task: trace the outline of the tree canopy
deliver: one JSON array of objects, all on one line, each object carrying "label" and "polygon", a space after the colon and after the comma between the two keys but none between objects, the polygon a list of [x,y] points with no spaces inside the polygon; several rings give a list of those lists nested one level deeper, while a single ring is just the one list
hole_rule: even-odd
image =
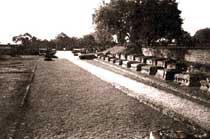
[{"label": "tree canopy", "polygon": [[182,34],[182,30],[181,26],[182,24],[182,20],[180,16],[181,12],[178,8],[178,3],[174,0],[111,0],[110,3],[103,3],[95,12],[93,16],[93,21],[96,26],[96,30],[105,30],[113,35],[117,35],[117,39],[120,44],[124,44],[126,42],[139,43],[143,43],[149,45],[154,42],[158,40],[163,38],[171,42],[175,39],[178,39],[181,34]]},{"label": "tree canopy", "polygon": [[201,29],[196,32],[194,36],[194,37],[197,41],[198,43],[203,44],[210,44],[210,28],[203,28],[205,29]]},{"label": "tree canopy", "polygon": [[28,33],[26,33],[22,35],[23,34],[21,34],[17,36],[15,36],[11,39],[16,43],[20,42],[20,44],[25,45],[29,45],[31,42],[36,40],[36,37],[35,37]]},{"label": "tree canopy", "polygon": [[55,47],[55,43],[52,41],[38,39],[38,38],[28,33],[23,33],[25,34],[21,34],[17,36],[15,36],[11,39],[16,43],[20,43],[19,50],[21,50],[17,53],[22,54],[38,54],[39,52],[39,48],[51,48]]},{"label": "tree canopy", "polygon": [[111,0],[111,1],[109,4],[105,3],[97,9],[94,15],[94,22],[97,26],[96,27],[97,30],[103,30],[108,32],[112,34],[112,35],[116,35],[119,43],[123,44],[126,40],[124,39],[129,36],[128,32],[127,20],[129,7],[128,2],[124,0],[120,0],[116,1],[115,0]]}]

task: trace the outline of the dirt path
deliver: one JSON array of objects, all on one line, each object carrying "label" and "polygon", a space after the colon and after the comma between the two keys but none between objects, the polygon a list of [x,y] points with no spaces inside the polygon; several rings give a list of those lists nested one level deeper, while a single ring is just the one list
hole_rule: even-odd
[{"label": "dirt path", "polygon": [[105,138],[103,139],[111,138],[115,139],[130,138],[137,138],[141,139],[149,134],[150,131],[156,131],[163,128],[169,128],[175,130],[181,130],[190,133],[191,131],[185,127],[185,125],[167,117],[147,106],[130,97],[127,96],[123,93],[109,84],[99,79],[92,75],[66,60],[58,60],[50,62],[40,61],[37,69],[27,107],[18,130],[17,130],[15,138],[20,139],[55,139],[63,139],[70,138],[68,139],[81,138]]}]

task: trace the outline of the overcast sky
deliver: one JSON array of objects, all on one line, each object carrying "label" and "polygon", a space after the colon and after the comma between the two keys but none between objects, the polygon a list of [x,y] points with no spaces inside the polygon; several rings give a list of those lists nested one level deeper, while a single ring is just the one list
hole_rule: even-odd
[{"label": "overcast sky", "polygon": [[[63,32],[70,36],[75,36],[79,37],[88,33],[93,32],[92,21],[92,13],[94,13],[94,8],[97,8],[101,2],[101,0],[0,0],[0,43],[7,43],[12,41],[12,37],[27,32],[39,38],[44,39],[52,39],[61,32]],[[179,8],[182,12],[182,18],[184,19],[184,23],[183,28],[189,32],[193,35],[195,31],[201,28],[210,27],[210,0],[178,0],[179,4]]]}]

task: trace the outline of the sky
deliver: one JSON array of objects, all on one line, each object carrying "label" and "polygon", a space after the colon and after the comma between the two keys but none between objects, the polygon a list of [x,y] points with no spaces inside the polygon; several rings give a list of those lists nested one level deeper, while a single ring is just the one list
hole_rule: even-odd
[{"label": "sky", "polygon": [[[94,13],[94,9],[98,7],[101,4],[102,0],[0,0],[0,43],[12,43],[12,37],[17,35],[26,33],[27,32],[38,38],[43,39],[54,39],[56,35],[62,32],[66,33],[70,37],[74,36],[79,37],[90,33],[94,31],[94,28],[92,24],[92,14]],[[210,1],[208,0],[177,0],[179,3],[179,8],[182,12],[181,16],[184,20],[183,28],[187,31],[192,35],[199,29],[203,28],[210,27],[210,7],[209,9]]]}]

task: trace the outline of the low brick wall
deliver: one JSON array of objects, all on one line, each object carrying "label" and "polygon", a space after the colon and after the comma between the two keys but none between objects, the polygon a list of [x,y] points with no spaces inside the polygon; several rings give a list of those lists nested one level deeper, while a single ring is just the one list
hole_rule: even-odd
[{"label": "low brick wall", "polygon": [[142,51],[144,55],[149,56],[155,56],[159,57],[170,58],[168,57],[175,59],[184,59],[186,51],[185,49],[172,49],[158,48],[159,49],[151,48],[142,48]]},{"label": "low brick wall", "polygon": [[154,48],[142,48],[142,51],[144,55],[149,56],[155,56],[159,57],[172,58],[178,60],[185,60],[189,62],[192,62],[204,64],[210,64],[210,48],[208,49],[201,49],[203,48],[197,49],[188,49],[188,50],[181,48],[175,48],[171,49],[161,48],[156,49]]},{"label": "low brick wall", "polygon": [[200,50],[202,49],[198,49],[194,50],[188,50],[186,54],[185,55],[185,60],[187,61],[199,63],[204,64],[210,64],[210,49]]}]

